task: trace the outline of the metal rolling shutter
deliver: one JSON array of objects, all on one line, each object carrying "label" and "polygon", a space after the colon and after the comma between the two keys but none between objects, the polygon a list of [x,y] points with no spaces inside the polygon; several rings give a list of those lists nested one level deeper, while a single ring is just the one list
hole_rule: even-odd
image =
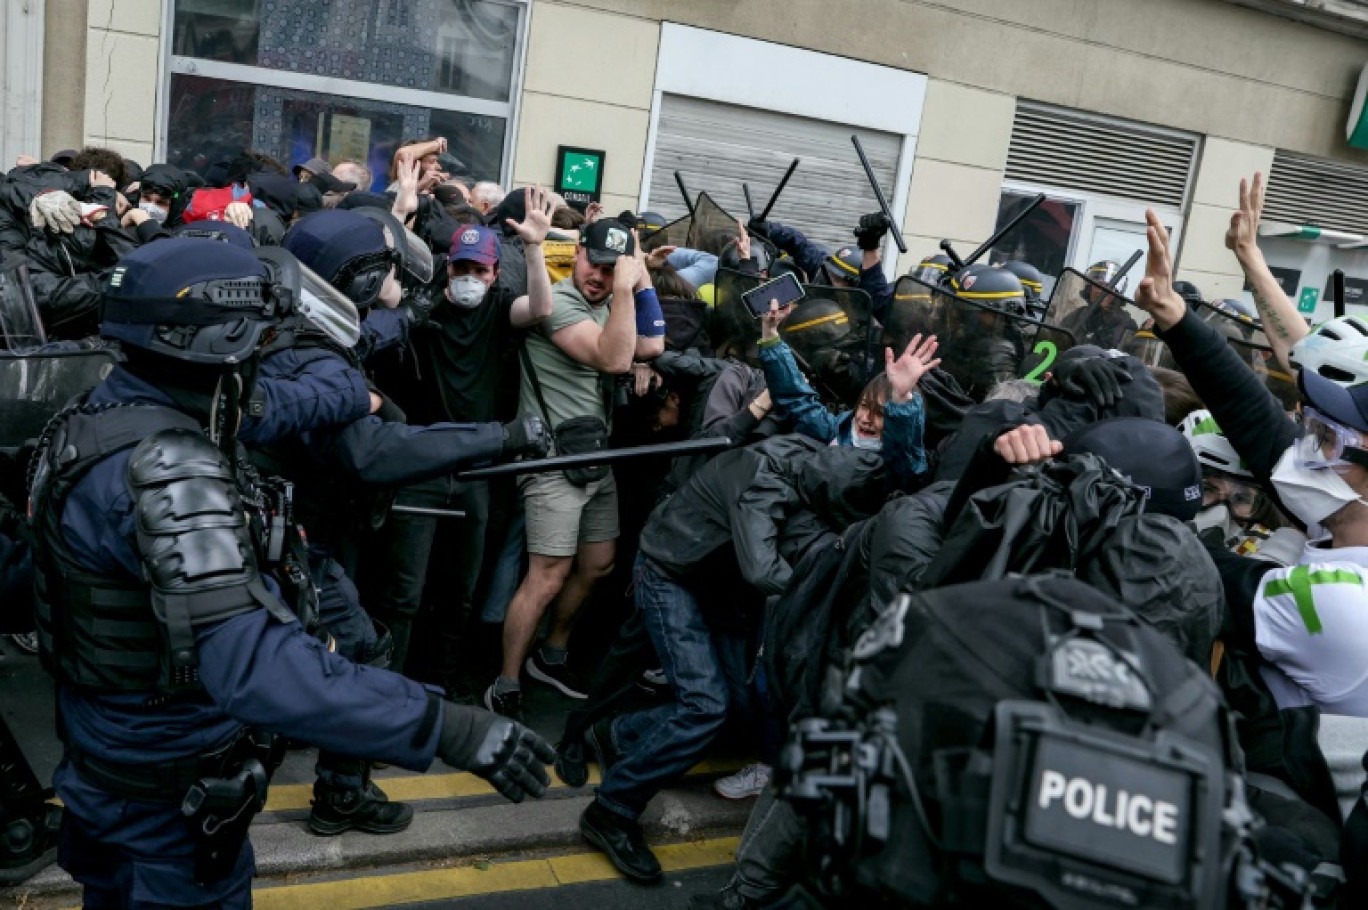
[{"label": "metal rolling shutter", "polygon": [[1368,168],[1298,156],[1280,151],[1275,154],[1265,195],[1264,220],[1282,221],[1300,225],[1311,225],[1358,234],[1368,233]]},{"label": "metal rolling shutter", "polygon": [[1178,207],[1183,206],[1194,165],[1198,136],[1148,128],[1142,125],[1094,118],[1051,107],[1021,102],[1017,106],[1006,169],[1006,178]]},{"label": "metal rolling shutter", "polygon": [[758,215],[794,157],[802,160],[769,217],[798,228],[812,240],[832,248],[854,243],[852,231],[861,215],[879,210],[849,137],[858,134],[890,204],[896,196],[893,184],[902,141],[900,136],[769,111],[668,94],[662,98],[650,185],[649,208],[672,220],[687,214],[673,175],[679,170],[692,197],[705,190],[722,208],[744,220],[748,214],[740,184],[747,182]]}]

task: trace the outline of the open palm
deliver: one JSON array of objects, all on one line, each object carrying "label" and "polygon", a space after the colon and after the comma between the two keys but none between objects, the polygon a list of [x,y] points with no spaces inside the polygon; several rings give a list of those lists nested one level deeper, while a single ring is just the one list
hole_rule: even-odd
[{"label": "open palm", "polygon": [[927,336],[924,340],[921,334],[914,336],[901,356],[896,358],[891,348],[885,349],[885,373],[890,383],[893,400],[900,402],[907,400],[925,373],[939,365],[940,359],[935,357],[938,341],[935,335]]}]

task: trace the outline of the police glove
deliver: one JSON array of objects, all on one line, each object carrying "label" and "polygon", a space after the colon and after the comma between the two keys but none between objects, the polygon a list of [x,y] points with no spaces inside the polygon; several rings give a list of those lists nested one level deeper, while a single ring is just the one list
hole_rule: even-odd
[{"label": "police glove", "polygon": [[868,251],[878,250],[887,232],[892,226],[888,218],[881,212],[865,215],[860,218],[858,226],[854,232],[858,246],[861,250]]},{"label": "police glove", "polygon": [[438,757],[453,767],[469,771],[489,781],[502,796],[516,803],[529,796],[541,798],[550,782],[545,766],[556,758],[553,748],[536,733],[521,724],[483,709],[443,702],[443,719],[437,752]]},{"label": "police glove", "polygon": [[36,229],[71,234],[82,219],[81,204],[68,193],[61,190],[52,190],[41,193],[33,199],[29,208],[31,223]]},{"label": "police glove", "polygon": [[1122,360],[1105,357],[1095,357],[1084,359],[1068,360],[1057,365],[1053,372],[1053,380],[1062,392],[1072,397],[1085,399],[1099,408],[1111,408],[1123,398],[1123,385],[1132,381],[1131,374]]},{"label": "police glove", "polygon": [[753,235],[758,235],[762,237],[767,237],[771,228],[770,222],[752,216],[747,223],[747,232]]},{"label": "police glove", "polygon": [[551,436],[541,418],[530,414],[503,425],[503,454],[507,456],[531,456],[535,458],[545,457],[549,450],[551,442]]}]

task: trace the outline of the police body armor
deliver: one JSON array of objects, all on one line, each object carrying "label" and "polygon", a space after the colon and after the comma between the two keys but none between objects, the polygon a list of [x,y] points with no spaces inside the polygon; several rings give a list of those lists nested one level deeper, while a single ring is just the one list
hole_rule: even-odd
[{"label": "police body armor", "polygon": [[[152,692],[161,697],[200,690],[194,642],[194,628],[264,607],[281,622],[310,621],[307,576],[299,562],[303,550],[288,512],[288,495],[276,495],[251,472],[233,463],[206,437],[195,419],[169,408],[154,406],[93,407],[80,404],[58,415],[45,431],[34,457],[31,490],[37,553],[36,593],[39,642],[45,666],[61,683],[101,692]],[[132,447],[126,479],[135,501],[138,543],[148,570],[146,582],[122,582],[82,569],[66,544],[60,524],[66,500],[77,483],[100,461]],[[285,609],[264,585],[262,569],[278,569],[282,588],[297,595],[295,612]]]},{"label": "police body armor", "polygon": [[[333,548],[367,528],[378,528],[383,522],[395,493],[393,489],[368,486],[344,475],[332,466],[320,462],[299,438],[293,437],[262,447],[249,450],[250,461],[264,474],[285,478],[293,484],[294,515],[314,543]],[[263,364],[274,354],[291,348],[306,362],[331,356],[339,356],[360,371],[361,363],[354,349],[345,347],[303,317],[286,319],[270,343],[261,350]],[[381,412],[381,418],[402,420],[402,413],[388,416]]]}]

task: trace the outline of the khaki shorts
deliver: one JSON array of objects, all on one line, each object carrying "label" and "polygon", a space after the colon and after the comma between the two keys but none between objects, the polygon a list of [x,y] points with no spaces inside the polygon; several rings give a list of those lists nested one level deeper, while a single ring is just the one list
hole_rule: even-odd
[{"label": "khaki shorts", "polygon": [[615,479],[611,472],[602,480],[581,488],[571,484],[560,471],[523,476],[519,481],[525,509],[528,553],[556,557],[574,556],[581,544],[615,540],[619,537],[618,500]]}]

